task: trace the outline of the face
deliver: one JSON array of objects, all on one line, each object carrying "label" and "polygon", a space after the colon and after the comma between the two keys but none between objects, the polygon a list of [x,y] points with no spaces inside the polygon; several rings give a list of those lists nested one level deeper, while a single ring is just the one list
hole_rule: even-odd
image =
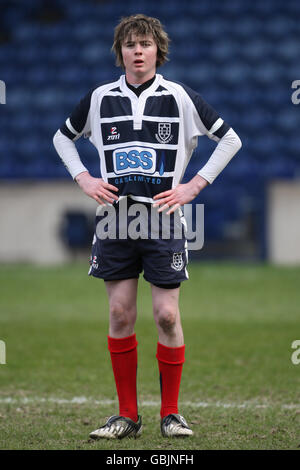
[{"label": "face", "polygon": [[127,37],[123,43],[121,48],[123,60],[125,68],[127,81],[134,84],[143,83],[153,77],[156,72],[157,50],[157,46],[152,35],[142,36],[137,36],[133,34]]}]

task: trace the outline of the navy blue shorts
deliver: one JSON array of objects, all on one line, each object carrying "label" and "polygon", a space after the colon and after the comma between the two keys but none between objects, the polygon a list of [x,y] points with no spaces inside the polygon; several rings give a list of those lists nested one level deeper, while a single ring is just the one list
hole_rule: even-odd
[{"label": "navy blue shorts", "polygon": [[[185,222],[183,216],[175,218],[173,213],[169,216],[158,214],[156,209],[152,209],[156,215],[156,230],[150,232],[153,225],[151,217],[151,204],[142,203],[147,212],[143,211],[143,217],[138,220],[142,223],[138,224],[136,216],[127,216],[124,223],[124,214],[120,212],[118,204],[113,206],[116,211],[114,216],[108,217],[107,213],[103,213],[104,209],[100,209],[101,214],[96,216],[95,225],[95,231],[91,254],[89,275],[109,281],[136,278],[143,272],[144,279],[153,284],[166,287],[174,285],[174,287],[181,282],[188,279],[187,266],[188,260],[187,243],[185,235]],[[133,239],[129,227],[136,227],[136,233],[143,232],[143,237]],[[122,224],[123,236],[125,228],[130,234],[122,238],[119,231]],[[134,204],[142,204],[128,199],[127,204],[129,208]],[[169,232],[165,228],[169,223]],[[109,220],[114,222],[105,224]],[[167,239],[163,238],[167,232]],[[105,230],[107,239],[103,234]],[[154,232],[156,236],[152,237]]]}]

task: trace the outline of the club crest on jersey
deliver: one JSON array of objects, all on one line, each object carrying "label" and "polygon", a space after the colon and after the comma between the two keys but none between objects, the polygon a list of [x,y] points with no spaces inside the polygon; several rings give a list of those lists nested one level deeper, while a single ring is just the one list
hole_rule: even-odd
[{"label": "club crest on jersey", "polygon": [[159,124],[158,122],[158,132],[155,136],[159,143],[168,143],[173,139],[173,135],[171,133],[171,123],[164,122],[160,122]]},{"label": "club crest on jersey", "polygon": [[117,128],[118,127],[111,127],[110,131],[110,135],[108,135],[107,140],[118,140],[120,137],[120,133],[118,133]]},{"label": "club crest on jersey", "polygon": [[173,260],[171,264],[171,267],[176,271],[180,271],[183,269],[184,265],[183,256],[183,252],[179,252],[177,253],[173,253]]}]

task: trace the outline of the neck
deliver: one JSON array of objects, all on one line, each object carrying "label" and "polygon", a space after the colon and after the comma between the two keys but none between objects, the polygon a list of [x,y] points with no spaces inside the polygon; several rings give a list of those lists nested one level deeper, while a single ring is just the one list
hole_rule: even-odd
[{"label": "neck", "polygon": [[136,84],[141,85],[146,82],[153,78],[155,75],[155,71],[154,73],[150,73],[144,76],[139,76],[132,74],[126,72],[125,77],[126,75],[126,79],[129,84]]},{"label": "neck", "polygon": [[144,82],[141,84],[130,84],[126,77],[126,83],[128,88],[135,93],[135,95],[139,97],[141,94],[141,93],[147,89],[154,83],[156,77],[154,74],[154,76],[145,82]]}]

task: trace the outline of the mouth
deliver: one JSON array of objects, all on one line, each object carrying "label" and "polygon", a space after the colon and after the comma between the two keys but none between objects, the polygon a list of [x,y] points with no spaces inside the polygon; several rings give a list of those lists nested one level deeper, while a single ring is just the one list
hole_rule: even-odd
[{"label": "mouth", "polygon": [[140,59],[138,59],[134,61],[134,63],[136,66],[140,66],[143,65],[144,61]]}]

